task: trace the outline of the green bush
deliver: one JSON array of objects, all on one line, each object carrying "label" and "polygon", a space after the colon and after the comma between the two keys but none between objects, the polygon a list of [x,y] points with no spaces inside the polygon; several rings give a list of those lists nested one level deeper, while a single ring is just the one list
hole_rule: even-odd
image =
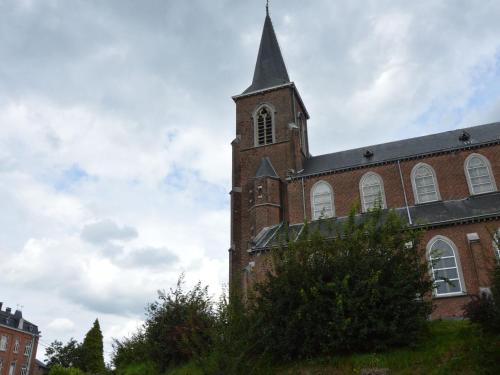
[{"label": "green bush", "polygon": [[396,213],[377,209],[363,216],[361,220],[356,219],[353,211],[345,225],[329,225],[326,221],[319,224],[331,234],[326,236],[306,228],[301,239],[275,252],[273,260],[273,271],[267,275],[267,281],[257,285],[252,314],[258,324],[250,339],[259,350],[277,360],[312,357],[356,350],[381,350],[393,346],[407,345],[413,343],[421,332],[431,311],[431,301],[421,297],[430,294],[432,287],[424,254],[424,249],[419,246],[420,233],[408,228]]},{"label": "green bush", "polygon": [[80,370],[76,368],[67,368],[63,367],[60,365],[55,365],[50,368],[49,375],[85,375],[85,373]]},{"label": "green bush", "polygon": [[491,332],[500,333],[500,265],[496,264],[492,271],[492,279],[491,294],[483,293],[478,296],[473,296],[471,301],[465,307],[465,316],[475,323],[477,323],[486,330]]},{"label": "green bush", "polygon": [[210,350],[212,339],[212,334],[215,318],[213,303],[208,294],[208,290],[199,283],[188,291],[183,291],[183,275],[178,280],[176,288],[171,290],[167,293],[160,291],[157,301],[147,306],[146,319],[143,328],[130,338],[121,341],[115,340],[114,345],[113,363],[117,369],[118,374],[123,369],[135,364],[152,363],[158,371],[162,372],[171,367],[188,362],[192,359],[201,357]]}]

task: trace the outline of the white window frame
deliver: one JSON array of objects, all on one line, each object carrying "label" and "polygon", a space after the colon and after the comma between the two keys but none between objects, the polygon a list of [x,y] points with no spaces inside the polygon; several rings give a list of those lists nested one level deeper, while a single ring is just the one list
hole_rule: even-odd
[{"label": "white window frame", "polygon": [[493,248],[495,256],[498,262],[500,262],[500,247],[498,243],[498,242],[500,239],[500,228],[499,228],[495,231],[494,236],[494,237],[492,241]]},{"label": "white window frame", "polygon": [[15,340],[14,348],[13,349],[13,353],[18,353],[20,344],[20,341],[18,337],[16,337]]},{"label": "white window frame", "polygon": [[32,345],[32,341],[27,341],[25,345],[24,356],[29,356],[31,353]]},{"label": "white window frame", "polygon": [[[435,202],[441,200],[440,192],[436,173],[433,167],[426,163],[421,162],[415,165],[412,170],[411,175],[411,179],[414,196],[415,204],[419,204]],[[436,199],[431,201],[421,202],[418,192],[416,181],[416,176],[417,170],[422,167],[427,167],[431,172],[435,190],[436,194]]]},{"label": "white window frame", "polygon": [[[311,212],[312,221],[313,220],[317,220],[321,218],[324,218],[335,217],[335,212],[334,195],[333,190],[330,184],[324,180],[320,180],[313,185],[310,192]],[[316,215],[315,202],[314,204],[315,191],[320,185],[324,185],[329,189],[330,197],[330,206],[331,216],[323,216],[322,212],[318,217],[317,213]]]},{"label": "white window frame", "polygon": [[[482,155],[477,153],[473,153],[468,156],[465,160],[464,165],[464,170],[469,190],[470,195],[477,195],[484,194],[492,192],[497,191],[497,187],[494,175],[493,174],[490,162],[486,157]],[[476,193],[474,191],[474,187],[472,184],[471,177],[469,171],[468,165],[472,158],[476,158],[474,157],[480,158],[484,162],[489,174],[490,179],[492,187],[492,190],[486,192]]]},{"label": "white window frame", "polygon": [[[276,110],[270,103],[264,103],[257,106],[252,115],[254,127],[254,146],[259,147],[268,145],[272,144],[276,142],[275,121],[275,116]],[[267,109],[271,116],[272,128],[272,143],[266,143],[265,138],[264,139],[264,144],[259,144],[258,135],[258,117],[259,113],[263,108]]]},{"label": "white window frame", "polygon": [[364,188],[363,190],[365,180],[372,176],[376,177],[379,183],[380,187],[380,199],[381,199],[380,203],[380,207],[384,209],[387,208],[386,201],[383,179],[382,178],[378,173],[370,171],[370,172],[365,173],[361,178],[359,184],[360,198],[361,196],[362,212],[366,212],[370,209],[374,209],[372,208],[367,208],[367,207],[365,199]]},{"label": "white window frame", "polygon": [[8,374],[10,375],[14,375],[15,373],[16,365],[16,361],[12,361],[10,365],[9,372]]},{"label": "white window frame", "polygon": [[7,350],[8,340],[8,336],[6,335],[1,335],[0,338],[0,351],[5,351]]},{"label": "white window frame", "polygon": [[[456,292],[445,293],[437,294],[437,288],[433,288],[433,296],[437,298],[447,297],[454,296],[460,296],[466,294],[466,288],[463,276],[459,253],[458,249],[452,240],[447,237],[440,235],[436,235],[428,242],[427,247],[427,259],[429,262],[429,270],[432,278],[435,282],[434,275],[434,271],[445,269],[446,268],[442,268],[434,269],[433,263],[431,257],[431,251],[434,244],[439,240],[446,242],[451,248],[453,252],[455,261],[455,265],[457,270],[458,277],[457,279],[459,283],[460,291]],[[456,268],[454,267],[449,267],[447,269]]]},{"label": "white window frame", "polygon": [[27,375],[28,371],[27,367],[22,367],[21,370],[21,375]]}]

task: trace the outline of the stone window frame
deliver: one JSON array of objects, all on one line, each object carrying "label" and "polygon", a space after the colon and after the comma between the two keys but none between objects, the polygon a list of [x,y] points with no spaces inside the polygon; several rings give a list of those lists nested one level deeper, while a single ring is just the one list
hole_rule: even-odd
[{"label": "stone window frame", "polygon": [[31,340],[26,342],[24,352],[24,356],[29,356],[31,353],[33,343]]},{"label": "stone window frame", "polygon": [[[275,107],[269,103],[262,103],[257,106],[253,112],[252,116],[254,128],[254,147],[260,147],[265,146],[276,143],[276,129],[275,125],[276,111]],[[265,107],[269,111],[271,115],[272,129],[272,143],[266,143],[264,138],[264,144],[259,144],[258,137],[258,113]]]},{"label": "stone window frame", "polygon": [[[311,211],[311,216],[312,220],[317,220],[321,218],[326,218],[335,217],[335,205],[334,192],[332,187],[329,183],[324,180],[318,180],[312,187],[310,191]],[[329,189],[330,197],[330,206],[331,216],[323,216],[323,214],[316,216],[315,211],[316,213],[315,205],[314,201],[315,191],[320,185],[324,185]]]},{"label": "stone window frame", "polygon": [[359,189],[361,201],[362,209],[363,212],[368,212],[368,211],[373,208],[367,208],[366,206],[365,197],[363,189],[364,185],[364,181],[370,176],[374,176],[378,179],[380,187],[380,193],[381,203],[380,207],[383,209],[387,208],[385,192],[383,179],[382,178],[378,173],[371,171],[364,173],[360,180],[359,185]]},{"label": "stone window frame", "polygon": [[[411,174],[411,180],[413,191],[415,204],[421,204],[434,202],[442,200],[441,199],[440,191],[436,173],[433,167],[427,163],[421,162],[415,165],[412,169]],[[436,199],[431,201],[421,202],[418,192],[416,184],[416,174],[417,170],[422,167],[426,167],[431,171],[435,190],[436,194]]]},{"label": "stone window frame", "polygon": [[500,248],[499,244],[500,238],[500,226],[494,233],[493,235],[492,244],[495,257],[498,263],[499,262],[500,264]]},{"label": "stone window frame", "polygon": [[6,335],[0,335],[0,351],[7,351],[8,343],[8,336]]},{"label": "stone window frame", "polygon": [[[469,190],[470,196],[475,195],[486,194],[492,192],[497,191],[497,187],[494,175],[492,170],[490,161],[484,155],[477,153],[473,153],[468,155],[464,162],[464,171],[466,178]],[[492,190],[487,192],[475,193],[474,188],[471,181],[471,177],[469,171],[468,165],[472,158],[477,157],[484,162],[486,167],[488,171],[492,186]]]},{"label": "stone window frame", "polygon": [[432,246],[439,240],[446,242],[451,248],[453,252],[455,263],[455,267],[457,270],[460,291],[456,292],[437,294],[437,288],[433,288],[433,298],[443,298],[448,297],[461,296],[466,295],[467,292],[465,283],[460,259],[460,255],[457,247],[453,241],[449,238],[445,236],[441,235],[436,235],[429,240],[427,244],[426,251],[426,257],[429,264],[429,270],[431,278],[435,281],[434,276],[434,268],[432,263],[431,254]]}]

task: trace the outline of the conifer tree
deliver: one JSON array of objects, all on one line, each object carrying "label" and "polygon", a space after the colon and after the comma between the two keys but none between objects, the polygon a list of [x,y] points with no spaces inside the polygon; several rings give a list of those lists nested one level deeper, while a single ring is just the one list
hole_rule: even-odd
[{"label": "conifer tree", "polygon": [[101,374],[105,373],[105,366],[103,354],[103,338],[98,319],[96,319],[91,329],[87,333],[81,347],[81,360],[82,362],[80,368],[92,374]]}]

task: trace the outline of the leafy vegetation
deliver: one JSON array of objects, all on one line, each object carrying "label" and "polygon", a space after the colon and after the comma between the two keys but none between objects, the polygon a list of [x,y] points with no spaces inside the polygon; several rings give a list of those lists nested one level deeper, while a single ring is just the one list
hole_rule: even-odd
[{"label": "leafy vegetation", "polygon": [[92,327],[87,333],[82,344],[73,338],[71,338],[66,345],[59,341],[54,341],[46,349],[47,365],[50,369],[49,375],[82,375],[88,373],[95,375],[101,375],[109,372],[104,363],[103,350],[103,338],[97,318]]},{"label": "leafy vegetation", "polygon": [[419,244],[420,233],[405,226],[399,216],[393,212],[385,213],[381,210],[374,210],[359,221],[355,220],[354,211],[344,225],[334,225],[328,230],[338,234],[330,239],[318,232],[308,233],[308,229],[299,241],[275,252],[273,270],[267,274],[267,281],[257,285],[256,296],[252,302],[252,318],[259,323],[252,340],[259,342],[258,348],[274,360],[285,361],[292,359],[309,358],[341,352],[382,350],[386,348],[411,344],[422,332],[431,310],[431,302],[421,297],[429,294],[432,289],[432,282],[429,278],[423,250]]}]

